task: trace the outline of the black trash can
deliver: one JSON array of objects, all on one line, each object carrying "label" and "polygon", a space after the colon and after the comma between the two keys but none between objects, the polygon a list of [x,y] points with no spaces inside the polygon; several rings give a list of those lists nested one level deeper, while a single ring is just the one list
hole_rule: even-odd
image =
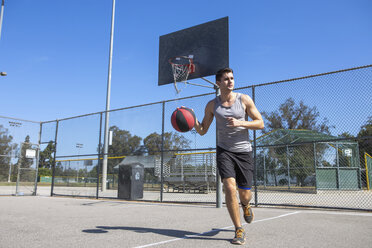
[{"label": "black trash can", "polygon": [[118,198],[121,199],[134,200],[143,198],[144,178],[144,166],[139,163],[130,163],[132,164],[119,165],[118,191]]}]

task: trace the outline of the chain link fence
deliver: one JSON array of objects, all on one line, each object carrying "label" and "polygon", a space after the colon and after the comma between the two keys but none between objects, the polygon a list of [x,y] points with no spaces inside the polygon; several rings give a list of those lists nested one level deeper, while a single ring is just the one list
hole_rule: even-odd
[{"label": "chain link fence", "polygon": [[[252,202],[257,205],[303,206],[312,207],[354,209],[372,209],[372,193],[370,189],[372,181],[372,120],[371,97],[369,90],[372,79],[372,65],[263,84],[237,85],[236,92],[247,94],[254,100],[265,121],[265,130],[248,131],[254,147],[256,169],[254,183],[254,197]],[[135,168],[143,168],[142,196],[138,199],[151,201],[216,203],[216,131],[214,122],[205,136],[199,136],[196,132],[178,133],[172,128],[170,118],[173,111],[180,106],[186,106],[194,109],[196,115],[200,120],[204,115],[205,104],[215,97],[215,93],[201,95],[118,109],[109,112],[110,143],[108,153],[106,190],[102,190],[103,166],[103,145],[105,112],[91,114],[42,123],[41,129],[38,189],[53,195],[59,195],[118,198],[121,179],[120,166],[132,166],[134,175],[130,178],[136,178]]]},{"label": "chain link fence", "polygon": [[256,159],[257,177],[256,198],[259,205],[301,206],[341,208],[354,209],[371,209],[372,194],[368,185],[367,164],[364,154],[372,153],[372,117],[371,100],[369,91],[372,75],[371,66],[357,68],[264,84],[253,86],[256,104],[265,118],[265,129],[258,132],[256,142],[257,154]]},{"label": "chain link fence", "polygon": [[37,174],[38,170],[37,163],[39,154],[40,122],[32,121],[0,116],[0,195],[32,195],[36,194],[37,187]]}]

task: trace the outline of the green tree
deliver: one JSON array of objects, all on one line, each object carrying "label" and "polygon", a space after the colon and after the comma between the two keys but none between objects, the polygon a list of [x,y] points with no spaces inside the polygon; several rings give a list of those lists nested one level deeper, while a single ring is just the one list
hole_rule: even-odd
[{"label": "green tree", "polygon": [[8,133],[8,129],[4,128],[1,124],[0,126],[0,156],[1,154],[0,158],[0,181],[7,181],[8,179],[10,166],[12,166],[11,161],[11,157],[12,151],[13,151],[17,148],[17,144],[12,144],[13,137]]},{"label": "green tree", "polygon": [[[112,144],[113,145],[109,146],[108,153],[110,157],[121,156],[125,156],[132,155],[135,151],[139,149],[142,138],[138,136],[134,135],[132,135],[129,131],[125,130],[122,130],[116,126],[113,126],[108,130],[113,131]],[[119,163],[120,163],[122,159],[109,159],[108,162],[108,173],[113,173],[113,167],[114,167]]]},{"label": "green tree", "polygon": [[[262,181],[266,180],[266,183],[273,184],[274,186],[278,186],[278,177],[279,169],[277,159],[272,156],[269,155],[270,151],[271,150],[264,149],[263,151],[257,154],[257,163],[261,165],[259,169],[258,168],[257,180]],[[273,182],[269,182],[268,178],[272,178]]]},{"label": "green tree", "polygon": [[26,156],[26,152],[28,149],[32,149],[32,145],[30,142],[30,137],[28,134],[25,138],[24,142],[22,143],[20,156],[18,160],[18,164],[20,165],[20,168],[29,168],[31,167],[33,163],[33,159],[31,158],[27,158]]},{"label": "green tree", "polygon": [[326,134],[330,134],[330,129],[335,126],[329,126],[327,118],[325,118],[321,121],[318,120],[320,115],[316,107],[310,107],[304,104],[303,100],[298,104],[295,103],[294,99],[290,98],[283,103],[279,106],[279,110],[268,113],[266,112],[262,112],[263,117],[266,119],[265,124],[264,133],[277,129],[302,129],[318,131]]},{"label": "green tree", "polygon": [[54,162],[54,158],[55,146],[53,141],[49,141],[48,145],[47,146],[44,150],[40,152],[39,157],[39,168],[52,168],[52,166]]},{"label": "green tree", "polygon": [[[265,128],[262,132],[267,133],[277,129],[300,129],[311,130],[323,133],[329,135],[331,129],[335,126],[330,126],[327,119],[319,120],[320,114],[316,107],[306,106],[302,100],[297,105],[293,98],[288,98],[284,103],[280,105],[278,110],[271,112],[263,112],[262,115],[265,120]],[[309,156],[309,154],[313,154],[313,147],[311,143],[299,146],[292,146],[290,154],[287,151],[287,146],[269,148],[269,156],[278,162],[277,169],[279,173],[284,174],[288,176],[288,160],[290,166],[289,173],[291,178],[297,178],[297,185],[304,185],[304,181],[306,177],[311,175],[315,172],[314,167],[314,161],[313,156]],[[322,154],[326,148],[324,145],[317,145],[317,155]],[[274,172],[273,168],[269,168]],[[274,162],[269,165],[274,165]]]},{"label": "green tree", "polygon": [[[26,152],[28,149],[32,149],[32,145],[30,142],[30,137],[28,134],[25,138],[24,142],[22,144],[17,164],[17,168],[13,171],[15,173],[11,173],[14,181],[17,176],[18,172],[18,168],[26,169],[31,168],[34,162],[33,158],[27,158],[26,156]],[[20,172],[20,176],[22,181],[32,181],[35,179],[34,176],[34,171],[30,170],[21,170]]]},{"label": "green tree", "polygon": [[[165,133],[164,134],[164,145],[163,149],[166,150],[176,150],[189,149],[191,141],[185,138],[184,136],[174,132],[167,132]],[[160,154],[161,150],[162,142],[162,135],[155,132],[147,136],[144,140],[144,146],[147,148],[149,155],[156,155]]]},{"label": "green tree", "polygon": [[39,178],[41,176],[52,176],[52,170],[48,168],[39,168],[38,170],[38,174]]},{"label": "green tree", "polygon": [[[182,135],[178,133],[174,132],[165,132],[164,135],[164,144],[163,151],[172,150],[179,150],[186,149],[190,148],[191,141],[187,139]],[[162,145],[162,135],[155,132],[149,135],[145,138],[143,142],[149,155],[161,155]],[[149,168],[146,172],[146,179],[153,182],[158,180],[154,175],[155,174],[154,169],[149,170]],[[174,152],[170,152],[168,156],[173,156]],[[184,160],[183,163],[188,162]],[[188,165],[183,165],[186,166]]]},{"label": "green tree", "polygon": [[348,132],[344,132],[340,134],[339,137],[342,138],[351,138],[349,139],[355,138],[353,135]]},{"label": "green tree", "polygon": [[[357,136],[359,138],[363,138],[359,140],[359,146],[360,152],[362,157],[364,157],[364,153],[366,152],[370,155],[372,156],[372,116],[369,116],[366,122],[361,128]],[[368,137],[370,138],[365,138]]]},{"label": "green tree", "polygon": [[113,131],[112,145],[110,146],[109,147],[108,152],[110,156],[114,156],[131,155],[134,151],[138,149],[142,140],[142,138],[138,136],[130,134],[130,132],[126,130],[120,130],[117,126],[113,126],[108,130]]}]

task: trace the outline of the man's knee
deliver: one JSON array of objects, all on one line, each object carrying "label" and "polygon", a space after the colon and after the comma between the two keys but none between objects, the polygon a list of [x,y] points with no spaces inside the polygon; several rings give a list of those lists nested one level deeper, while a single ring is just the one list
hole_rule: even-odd
[{"label": "man's knee", "polygon": [[252,199],[252,195],[251,190],[247,190],[239,189],[239,196],[242,203],[242,204],[247,205],[250,201]]},{"label": "man's knee", "polygon": [[225,193],[235,193],[236,191],[236,183],[235,178],[227,178],[223,180],[223,182]]},{"label": "man's knee", "polygon": [[251,190],[249,189],[244,189],[240,188],[238,189],[240,194],[247,195],[251,195]]}]

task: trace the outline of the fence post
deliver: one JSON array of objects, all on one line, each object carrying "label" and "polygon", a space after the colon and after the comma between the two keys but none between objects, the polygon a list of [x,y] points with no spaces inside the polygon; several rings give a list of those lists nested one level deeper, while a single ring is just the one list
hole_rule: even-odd
[{"label": "fence post", "polygon": [[20,175],[20,171],[21,167],[20,164],[23,163],[19,161],[24,161],[22,160],[26,158],[24,157],[23,159],[22,154],[23,143],[24,145],[23,141],[21,144],[19,158],[17,164],[17,173],[16,190],[16,194],[15,194],[16,196],[19,195],[19,189]]},{"label": "fence post", "polygon": [[[256,134],[256,130],[253,130],[253,143],[254,141],[253,147],[254,145],[253,153],[254,171],[254,175],[255,197],[255,205],[257,208],[258,204],[258,197],[257,180],[257,163],[256,159],[257,151]],[[253,85],[252,90],[252,99],[255,104],[255,88]]]},{"label": "fence post", "polygon": [[338,153],[339,146],[337,140],[336,142],[336,161],[337,165],[336,170],[336,178],[337,182],[336,180],[337,189],[341,190],[340,189],[340,175],[339,160],[339,151]]},{"label": "fence post", "polygon": [[101,141],[102,129],[102,111],[100,114],[100,121],[99,136],[99,140],[98,145],[99,143],[98,150],[98,157],[97,170],[96,168],[97,174],[97,180],[96,195],[96,199],[100,198],[99,197],[99,187],[100,179],[99,181],[100,173],[100,169],[102,164],[101,161],[102,156],[101,155],[102,151],[101,147],[102,145]]},{"label": "fence post", "polygon": [[315,180],[315,189],[317,192],[317,162],[316,147],[316,142],[313,143],[314,151],[314,164]]},{"label": "fence post", "polygon": [[37,194],[38,177],[39,167],[40,151],[41,140],[42,132],[42,122],[40,122],[39,137],[38,143],[38,147],[36,159],[36,169],[35,167],[36,171],[35,179],[34,190],[33,195],[36,196]]},{"label": "fence post", "polygon": [[266,181],[267,177],[266,172],[266,163],[265,156],[266,158],[264,151],[263,152],[263,175],[264,185],[264,189],[266,189]]},{"label": "fence post", "polygon": [[[222,186],[221,177],[217,168],[216,170],[216,208],[222,208]],[[217,156],[218,137],[217,123],[216,121],[216,160],[218,159]],[[220,90],[217,86],[216,89],[216,96],[217,98],[220,94]]]},{"label": "fence post", "polygon": [[54,148],[54,155],[52,167],[52,179],[51,192],[51,196],[53,196],[54,189],[55,173],[56,158],[57,146],[57,142],[58,130],[59,122],[60,121],[56,120],[56,129],[55,133]]},{"label": "fence post", "polygon": [[288,183],[288,189],[290,189],[290,182],[291,184],[290,175],[290,168],[289,153],[289,148],[287,144],[286,149],[286,155],[287,163],[287,167],[288,181],[287,179]]},{"label": "fence post", "polygon": [[162,105],[162,132],[161,139],[162,137],[161,144],[161,175],[160,177],[161,181],[160,198],[160,202],[163,202],[163,194],[164,180],[163,176],[164,160],[164,133],[165,109],[165,103],[163,100]]}]

